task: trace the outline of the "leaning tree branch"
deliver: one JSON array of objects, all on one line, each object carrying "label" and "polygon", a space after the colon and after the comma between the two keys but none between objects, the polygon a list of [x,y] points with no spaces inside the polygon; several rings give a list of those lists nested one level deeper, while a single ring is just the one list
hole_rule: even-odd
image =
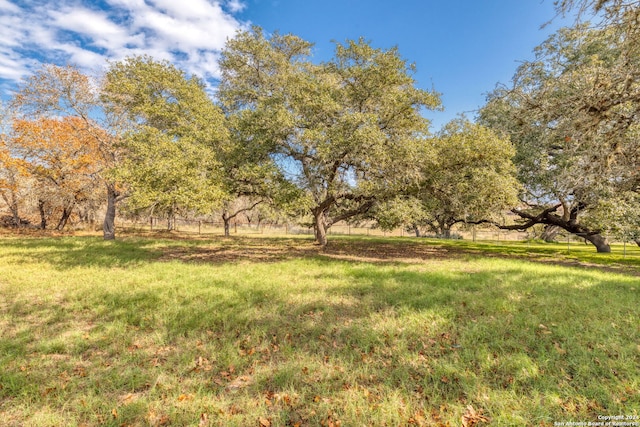
[{"label": "leaning tree branch", "polygon": [[348,210],[333,218],[328,225],[330,226],[340,221],[345,220],[357,215],[363,214],[369,211],[373,206],[375,202],[374,198],[363,202],[361,205],[354,209]]},{"label": "leaning tree branch", "polygon": [[238,216],[240,213],[250,211],[252,210],[260,204],[266,201],[262,199],[252,204],[251,206],[243,208],[230,215],[225,218],[228,220],[230,220]]},{"label": "leaning tree branch", "polygon": [[[508,225],[501,224],[493,220],[467,221],[467,224],[480,225],[485,224],[489,224],[503,230],[510,230],[523,231],[537,224],[547,224],[546,220],[550,215],[558,210],[562,205],[559,203],[557,204],[545,209],[537,215],[532,214],[528,212],[517,209],[511,209],[511,212],[526,220],[524,223]],[[560,226],[564,228],[566,227]]]}]

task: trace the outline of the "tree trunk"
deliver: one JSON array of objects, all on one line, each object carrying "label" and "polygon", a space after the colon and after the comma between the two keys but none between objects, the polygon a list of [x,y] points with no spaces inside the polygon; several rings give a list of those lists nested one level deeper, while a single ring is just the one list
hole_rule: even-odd
[{"label": "tree trunk", "polygon": [[634,241],[640,248],[640,239],[635,239]]},{"label": "tree trunk", "polygon": [[320,208],[312,209],[312,211],[314,218],[314,232],[316,241],[321,247],[325,247],[327,244],[327,228],[324,211]]},{"label": "tree trunk", "polygon": [[415,237],[421,237],[421,234],[420,229],[417,225],[413,225],[413,227],[412,227],[415,234]]},{"label": "tree trunk", "polygon": [[115,240],[115,227],[116,205],[118,198],[120,194],[116,189],[114,184],[109,183],[107,186],[107,208],[103,225],[103,240]]},{"label": "tree trunk", "polygon": [[449,224],[446,218],[439,218],[435,221],[437,221],[437,234],[440,238],[449,239],[450,239],[451,235],[451,230],[452,224]]},{"label": "tree trunk", "polygon": [[13,222],[16,227],[21,227],[22,223],[22,221],[18,214],[18,212],[16,209],[15,211],[12,209]]},{"label": "tree trunk", "polygon": [[92,224],[94,223],[94,219],[92,213],[89,208],[83,208],[78,210],[78,214],[79,220],[82,223],[87,224]]},{"label": "tree trunk", "polygon": [[230,222],[231,218],[232,217],[228,216],[227,212],[223,212],[222,217],[224,225],[224,235],[225,237],[229,237],[230,235]]},{"label": "tree trunk", "polygon": [[605,237],[599,234],[591,234],[583,237],[593,244],[596,248],[598,253],[611,253],[611,248],[609,243]]},{"label": "tree trunk", "polygon": [[62,215],[56,227],[57,232],[58,231],[62,231],[66,225],[68,220],[72,213],[73,206],[69,207],[63,209]]},{"label": "tree trunk", "polygon": [[45,230],[47,225],[47,221],[45,209],[45,202],[39,199],[38,204],[38,208],[40,216],[40,229]]},{"label": "tree trunk", "polygon": [[610,253],[611,249],[606,237],[602,236],[598,231],[594,231],[583,225],[577,222],[578,216],[579,206],[573,209],[568,220],[554,213],[562,204],[557,204],[545,209],[537,215],[516,209],[512,209],[512,212],[524,219],[529,220],[524,224],[510,225],[504,226],[498,225],[499,228],[507,230],[525,230],[537,224],[544,224],[548,226],[557,226],[575,235],[583,238],[592,243],[596,248],[598,253]]},{"label": "tree trunk", "polygon": [[9,208],[13,218],[13,222],[16,227],[21,227],[22,221],[19,215],[19,207],[17,191],[14,187],[15,181],[15,176],[10,176],[10,187],[7,192],[3,191],[1,192],[1,196]]},{"label": "tree trunk", "polygon": [[11,197],[10,201],[7,197],[3,192],[2,197],[8,206],[12,215],[13,224],[17,227],[20,227],[22,222],[19,216],[19,210],[18,203],[16,199],[15,192],[12,191]]},{"label": "tree trunk", "polygon": [[10,210],[12,214],[13,220],[14,225],[17,227],[21,227],[22,223],[22,221],[19,215],[19,212],[17,203],[14,204],[10,206]]}]

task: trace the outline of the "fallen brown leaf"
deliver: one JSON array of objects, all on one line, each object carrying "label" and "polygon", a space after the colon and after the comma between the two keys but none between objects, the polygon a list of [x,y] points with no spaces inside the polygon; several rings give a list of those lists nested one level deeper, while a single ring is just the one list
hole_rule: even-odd
[{"label": "fallen brown leaf", "polygon": [[480,423],[488,423],[489,419],[483,415],[483,410],[479,409],[477,412],[472,405],[467,405],[465,413],[462,417],[462,423],[463,427],[473,427]]},{"label": "fallen brown leaf", "polygon": [[238,377],[232,381],[226,386],[227,390],[231,391],[246,387],[252,383],[252,381],[251,377],[242,375]]},{"label": "fallen brown leaf", "polygon": [[259,420],[259,426],[262,427],[271,427],[271,422],[270,420],[263,417],[260,417]]},{"label": "fallen brown leaf", "polygon": [[567,353],[567,351],[561,348],[559,344],[556,342],[554,342],[554,347],[559,354],[563,355]]}]

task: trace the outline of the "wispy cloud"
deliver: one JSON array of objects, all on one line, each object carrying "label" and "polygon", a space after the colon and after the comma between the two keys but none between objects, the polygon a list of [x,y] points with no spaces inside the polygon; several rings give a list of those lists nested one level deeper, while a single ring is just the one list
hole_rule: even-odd
[{"label": "wispy cloud", "polygon": [[228,0],[227,2],[227,6],[231,13],[235,13],[243,11],[246,7],[246,6],[242,1],[238,0]]},{"label": "wispy cloud", "polygon": [[73,64],[91,71],[100,71],[105,65],[107,60],[118,60],[131,55],[147,54],[159,59],[168,59],[187,71],[206,79],[216,79],[219,75],[217,60],[227,38],[231,37],[245,25],[233,16],[245,8],[245,4],[240,0],[111,0],[79,2],[75,0],[43,1],[0,0],[0,90],[4,90],[30,73],[42,63]]},{"label": "wispy cloud", "polygon": [[7,0],[0,0],[0,11],[16,12],[20,12],[18,7]]}]

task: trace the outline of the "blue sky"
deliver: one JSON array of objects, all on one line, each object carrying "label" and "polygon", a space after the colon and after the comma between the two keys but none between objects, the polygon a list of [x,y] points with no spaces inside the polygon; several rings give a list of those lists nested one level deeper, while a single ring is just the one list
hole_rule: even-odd
[{"label": "blue sky", "polygon": [[445,109],[443,113],[427,112],[435,130],[458,114],[465,113],[471,117],[497,83],[508,83],[520,61],[532,58],[532,50],[561,25],[571,24],[571,20],[555,18],[545,29],[540,27],[556,16],[551,0],[218,0],[0,0],[0,94],[6,99],[17,83],[44,62],[62,65],[71,63],[98,75],[108,60],[118,60],[130,55],[146,53],[160,59],[168,59],[187,71],[214,83],[219,74],[217,59],[226,39],[248,25],[259,25],[269,32],[293,33],[315,44],[314,59],[321,61],[331,58],[335,41],[364,37],[376,47],[386,48],[397,46],[402,56],[417,67],[416,79],[419,86],[440,92]]}]

